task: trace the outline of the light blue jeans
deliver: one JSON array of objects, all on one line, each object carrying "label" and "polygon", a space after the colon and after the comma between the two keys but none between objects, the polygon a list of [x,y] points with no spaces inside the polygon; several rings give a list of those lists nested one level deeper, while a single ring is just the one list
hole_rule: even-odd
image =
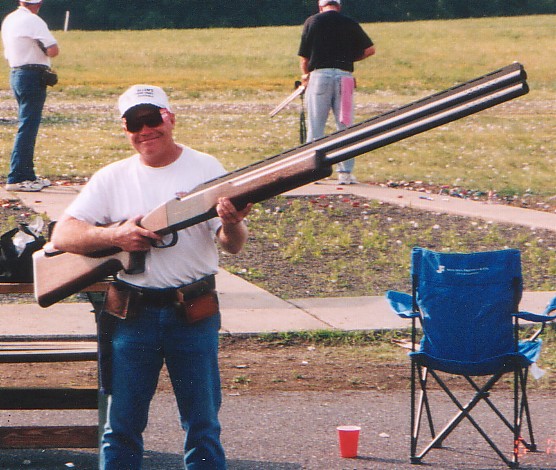
[{"label": "light blue jeans", "polygon": [[7,183],[17,183],[28,180],[32,181],[36,179],[33,160],[35,144],[42,116],[43,109],[46,98],[46,85],[41,83],[42,71],[35,69],[30,70],[22,69],[12,69],[10,75],[10,84],[18,105],[18,117],[19,125],[11,156],[10,171],[7,179]]},{"label": "light blue jeans", "polygon": [[143,456],[143,441],[142,434],[147,424],[149,406],[156,389],[160,371],[165,361],[169,373],[179,409],[181,426],[186,431],[184,465],[187,470],[226,470],[225,454],[220,441],[221,427],[218,418],[221,401],[220,378],[218,364],[218,333],[220,326],[220,314],[189,326],[175,314],[174,307],[147,306],[134,318],[117,322],[113,336],[112,361],[112,393],[109,397],[108,417],[101,445],[100,466],[101,470],[140,470]]},{"label": "light blue jeans", "polygon": [[[305,101],[308,115],[307,138],[308,143],[325,135],[325,128],[330,110],[332,110],[335,120],[337,130],[343,130],[346,126],[340,122],[341,100],[341,78],[345,76],[351,77],[351,73],[340,69],[326,68],[311,71],[308,87],[305,93]],[[337,168],[338,172],[352,173],[355,161],[353,159],[338,163]]]}]

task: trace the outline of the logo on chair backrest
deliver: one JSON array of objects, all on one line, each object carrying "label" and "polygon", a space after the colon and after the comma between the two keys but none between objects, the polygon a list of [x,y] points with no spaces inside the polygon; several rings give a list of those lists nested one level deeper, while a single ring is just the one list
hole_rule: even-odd
[{"label": "logo on chair backrest", "polygon": [[470,276],[475,275],[489,271],[489,267],[467,268],[448,268],[444,265],[439,265],[437,269],[436,268],[436,273],[442,274],[443,273],[449,273],[460,276]]}]

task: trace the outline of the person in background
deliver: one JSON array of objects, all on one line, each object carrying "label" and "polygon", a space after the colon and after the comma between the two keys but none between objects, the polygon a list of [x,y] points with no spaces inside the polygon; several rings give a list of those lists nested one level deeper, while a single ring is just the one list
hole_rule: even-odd
[{"label": "person in background", "polygon": [[[305,20],[299,48],[300,64],[303,85],[307,86],[305,97],[308,117],[307,142],[323,137],[329,112],[332,109],[335,118],[337,130],[342,130],[353,123],[353,92],[356,84],[352,74],[355,63],[375,54],[374,44],[358,23],[341,13],[341,0],[318,0],[319,12]],[[353,175],[354,159],[338,163],[337,167],[339,184],[353,184],[357,182]]]},{"label": "person in background", "polygon": [[37,177],[34,170],[34,156],[35,144],[42,116],[43,109],[47,94],[46,85],[43,80],[43,73],[50,68],[50,58],[59,55],[59,47],[44,20],[37,15],[42,5],[42,0],[26,0],[19,2],[19,7],[7,16],[2,23],[1,31],[5,57],[11,67],[10,84],[18,104],[18,117],[19,125],[12,150],[10,168],[5,189],[9,191],[39,191],[51,184],[46,178]]},{"label": "person in background", "polygon": [[228,198],[220,198],[216,207],[217,217],[177,232],[177,243],[166,243],[159,235],[139,225],[140,218],[162,204],[192,191],[197,185],[226,174],[221,164],[213,157],[176,143],[173,136],[176,119],[163,89],[150,85],[134,85],[119,97],[119,109],[126,135],[137,152],[134,156],[108,165],[95,173],[55,226],[52,237],[54,248],[83,255],[115,247],[128,252],[145,251],[146,255],[144,272],[133,274],[119,273],[117,282],[108,291],[101,316],[103,324],[111,324],[111,368],[107,381],[100,385],[109,396],[108,417],[101,445],[100,466],[102,470],[140,470],[143,456],[143,432],[147,424],[149,406],[155,392],[161,367],[166,364],[177,401],[182,428],[186,430],[184,468],[199,470],[220,470],[226,468],[225,454],[221,444],[218,414],[221,403],[221,390],[218,363],[218,340],[221,321],[215,287],[215,274],[218,269],[218,246],[232,254],[240,251],[247,239],[248,232],[244,220],[252,204],[238,211]]}]

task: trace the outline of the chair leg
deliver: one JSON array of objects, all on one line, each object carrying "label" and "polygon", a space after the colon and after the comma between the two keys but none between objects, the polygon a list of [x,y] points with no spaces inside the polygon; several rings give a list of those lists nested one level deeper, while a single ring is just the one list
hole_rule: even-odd
[{"label": "chair leg", "polygon": [[529,408],[528,401],[527,389],[528,377],[528,367],[523,367],[520,372],[521,400],[520,418],[522,421],[523,414],[524,412],[527,422],[527,426],[529,434],[530,443],[524,443],[530,452],[536,452],[538,449],[535,440],[534,436],[532,420]]},{"label": "chair leg", "polygon": [[[510,421],[504,416],[492,402],[486,394],[483,398],[485,402],[491,409],[501,420],[505,424],[509,430],[513,433],[514,427]],[[480,392],[481,388],[468,376],[464,376],[470,385],[474,388],[476,392]]]},{"label": "chair leg", "polygon": [[[507,458],[490,438],[482,429],[470,414],[470,411],[482,400],[488,396],[488,392],[500,378],[503,374],[503,371],[490,378],[487,382],[464,407],[444,383],[435,371],[430,370],[430,373],[436,381],[460,411],[430,443],[423,449],[419,455],[412,456],[412,463],[418,463],[433,448],[440,446],[441,444],[465,417],[466,417],[479,433],[504,462],[511,468],[516,468],[516,462]],[[513,431],[518,431],[515,426]]]},{"label": "chair leg", "polygon": [[[411,409],[411,463],[419,463],[421,459],[416,456],[418,441],[421,429],[421,424],[423,416],[423,409],[425,410],[432,439],[436,434],[430,405],[427,393],[427,368],[414,363],[412,365],[412,381],[411,388],[412,388]],[[416,394],[417,392],[416,381],[418,377],[420,387],[418,404],[416,406]]]},{"label": "chair leg", "polygon": [[520,390],[520,375],[517,366],[514,370],[514,382],[513,386],[514,392],[514,415],[513,438],[514,436],[513,457],[512,461],[516,467],[519,465],[519,447],[521,436],[520,406],[519,400]]},{"label": "chair leg", "polygon": [[[517,452],[516,448],[520,445],[524,446],[530,452],[537,452],[537,446],[534,437],[531,417],[528,404],[527,393],[528,368],[520,368],[518,371],[517,387],[514,385],[514,423],[512,424],[497,408],[488,397],[484,396],[484,401],[514,435],[514,452]],[[526,420],[527,427],[529,434],[529,442],[524,439],[522,435],[524,417]],[[480,388],[471,378],[466,376],[465,378],[474,389],[479,392]],[[519,406],[519,413],[517,421],[515,417],[515,406]],[[516,391],[521,392],[520,397]]]},{"label": "chair leg", "polygon": [[416,408],[415,404],[416,398],[415,396],[416,392],[416,386],[415,382],[417,365],[412,360],[411,367],[411,381],[410,414],[410,434],[411,438],[410,443],[410,457],[412,460],[416,452],[417,439],[418,431],[415,426],[416,422],[415,410]]},{"label": "chair leg", "polygon": [[[523,446],[529,452],[536,452],[538,449],[535,441],[531,416],[528,403],[527,391],[528,367],[517,367],[514,372],[514,404],[515,408],[514,425],[514,434],[513,462],[516,469],[519,465],[520,447]],[[530,441],[528,442],[522,437],[523,421],[523,415],[525,415]]]}]

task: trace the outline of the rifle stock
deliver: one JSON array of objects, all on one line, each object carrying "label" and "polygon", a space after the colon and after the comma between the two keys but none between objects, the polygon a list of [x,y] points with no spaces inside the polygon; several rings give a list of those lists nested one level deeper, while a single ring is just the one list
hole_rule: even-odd
[{"label": "rifle stock", "polygon": [[132,253],[120,251],[116,249],[101,253],[94,253],[86,256],[54,250],[50,243],[45,248],[33,254],[34,284],[34,293],[37,301],[41,307],[47,307],[99,281],[116,272],[123,270],[130,273],[143,271],[144,256],[139,253]]},{"label": "rifle stock", "polygon": [[[521,64],[515,63],[501,69],[352,126],[345,129],[227,174],[202,184],[184,197],[173,199],[154,209],[141,220],[141,226],[163,235],[189,227],[216,216],[215,207],[219,197],[229,197],[238,208],[252,202],[258,202],[326,177],[332,173],[332,165],[456,120],[528,93],[526,74]],[[34,256],[35,278],[35,295],[40,306],[48,306],[122,269],[136,273],[140,266],[121,253],[110,255],[106,258],[93,254],[87,256],[62,253],[46,254],[41,251]]]}]

